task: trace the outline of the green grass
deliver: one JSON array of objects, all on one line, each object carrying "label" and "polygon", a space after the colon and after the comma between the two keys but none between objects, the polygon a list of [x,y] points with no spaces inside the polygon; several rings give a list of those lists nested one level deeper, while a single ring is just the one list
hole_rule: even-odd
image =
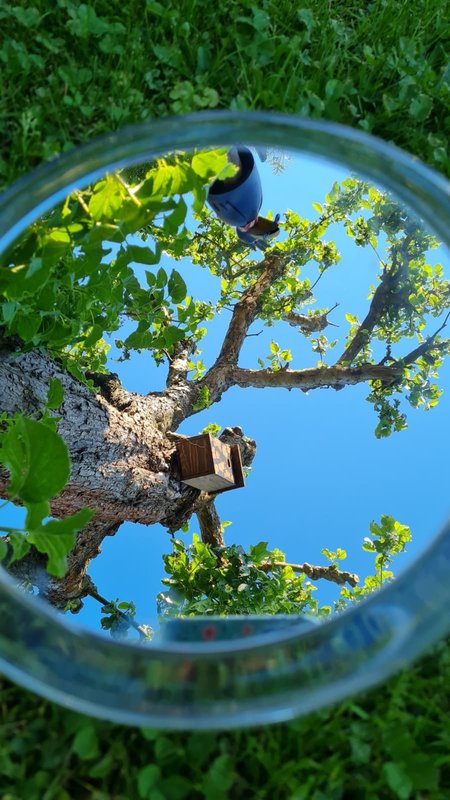
[{"label": "green grass", "polygon": [[[302,0],[228,0],[219,4],[206,0],[98,0],[90,6],[71,0],[19,0],[0,6],[0,182],[4,187],[40,162],[97,135],[150,118],[208,108],[270,109],[330,119],[372,132],[399,145],[445,173],[450,174],[447,134],[450,127],[450,67],[447,60],[450,36],[450,16],[443,0]],[[443,800],[450,796],[450,743],[449,722],[450,648],[444,644],[417,665],[366,696],[291,724],[234,733],[191,735],[146,733],[90,720],[65,711],[5,682],[0,698],[0,799],[10,800],[65,800],[90,797],[94,800],[212,798],[289,798],[293,800],[344,800],[356,798],[409,798]]]},{"label": "green grass", "polygon": [[444,800],[450,796],[450,729],[448,723],[450,708],[450,649],[443,644],[412,669],[407,670],[377,690],[325,712],[311,715],[289,724],[237,732],[182,734],[139,730],[100,722],[65,711],[7,683],[3,688],[0,721],[0,797],[5,800],[65,800],[89,797],[93,800],[133,800],[140,797],[161,800],[244,798],[306,800],[341,800],[365,798],[415,798],[419,800]]},{"label": "green grass", "polygon": [[41,161],[95,135],[149,118],[207,108],[266,108],[331,119],[370,131],[417,154],[440,170],[450,172],[447,135],[450,125],[450,71],[445,54],[450,41],[450,16],[442,0],[376,0],[372,2],[313,0],[271,0],[213,3],[208,0],[179,0],[173,3],[160,3],[155,0],[97,1],[91,7],[71,0],[20,2],[15,5],[3,4],[0,11],[2,92],[0,128],[3,132],[0,176],[6,184]]}]

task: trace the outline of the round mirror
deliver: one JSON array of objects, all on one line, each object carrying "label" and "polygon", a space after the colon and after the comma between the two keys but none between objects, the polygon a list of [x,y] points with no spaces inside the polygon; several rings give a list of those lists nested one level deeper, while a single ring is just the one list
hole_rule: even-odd
[{"label": "round mirror", "polygon": [[2,342],[0,364],[2,426],[0,451],[2,592],[9,609],[0,641],[7,674],[56,699],[113,719],[182,727],[211,727],[285,719],[382,678],[444,631],[440,605],[448,600],[448,536],[430,545],[447,516],[445,459],[449,443],[445,396],[450,382],[448,324],[450,316],[449,254],[446,239],[446,187],[439,177],[399,151],[369,137],[339,127],[262,114],[207,114],[128,129],[75,151],[44,167],[13,187],[0,210],[3,250],[0,273]]}]

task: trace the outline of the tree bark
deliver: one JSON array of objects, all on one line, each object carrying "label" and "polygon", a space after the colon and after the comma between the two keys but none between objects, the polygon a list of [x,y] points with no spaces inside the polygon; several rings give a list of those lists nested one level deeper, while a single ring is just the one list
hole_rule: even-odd
[{"label": "tree bark", "polygon": [[[58,517],[70,514],[87,505],[96,510],[98,519],[119,524],[127,520],[147,524],[159,523],[174,528],[180,515],[185,518],[186,511],[198,496],[198,491],[180,483],[174,444],[166,435],[168,429],[176,426],[176,418],[180,413],[185,387],[171,388],[164,392],[141,396],[125,391],[112,376],[102,376],[104,396],[94,393],[66,373],[47,355],[37,351],[20,355],[0,353],[0,390],[3,411],[13,414],[20,411],[34,416],[43,410],[50,378],[60,378],[64,389],[64,400],[58,412],[61,417],[58,428],[69,449],[72,465],[70,480],[66,488],[51,504],[52,514]],[[0,496],[7,496],[7,474],[4,469],[0,475]]]}]

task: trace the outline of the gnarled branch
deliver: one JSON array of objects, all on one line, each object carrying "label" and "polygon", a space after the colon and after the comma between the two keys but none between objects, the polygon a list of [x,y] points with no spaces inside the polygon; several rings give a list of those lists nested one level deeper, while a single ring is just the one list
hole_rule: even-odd
[{"label": "gnarled branch", "polygon": [[282,316],[282,320],[288,323],[290,326],[298,328],[305,333],[309,333],[324,330],[327,326],[335,324],[328,321],[328,316],[339,304],[335,302],[335,305],[322,314],[318,313],[307,315],[294,312],[290,312]]},{"label": "gnarled branch", "polygon": [[422,343],[416,348],[396,362],[406,367],[415,362],[433,348],[444,349],[449,346],[450,339],[435,344],[435,340],[439,333],[445,328],[450,317],[450,311],[449,311],[440,327]]},{"label": "gnarled branch", "polygon": [[399,378],[402,374],[402,365],[379,365],[368,363],[357,367],[343,367],[339,365],[299,370],[281,369],[277,371],[266,369],[257,370],[243,369],[235,366],[230,372],[229,377],[230,383],[243,387],[252,387],[257,388],[276,387],[290,389],[299,389],[305,392],[313,389],[326,387],[338,390],[346,386],[374,380],[380,380],[387,384],[391,383]]},{"label": "gnarled branch", "polygon": [[260,265],[260,274],[256,281],[244,293],[241,300],[235,305],[231,321],[225,336],[219,356],[208,374],[213,373],[216,368],[224,364],[237,364],[241,348],[248,330],[260,310],[262,296],[265,290],[281,275],[289,260],[282,252],[270,251]]},{"label": "gnarled branch", "polygon": [[[9,574],[21,583],[29,583],[39,589],[39,595],[56,608],[64,609],[69,600],[79,600],[90,593],[91,582],[87,575],[87,570],[91,561],[101,552],[101,544],[106,536],[114,536],[121,524],[98,518],[93,518],[77,535],[75,543],[67,558],[67,570],[64,578],[57,578],[48,574],[46,570],[47,557],[41,553],[33,546],[24,558],[14,562],[8,569]],[[83,606],[80,601],[77,611]],[[9,537],[4,537],[7,544]]]},{"label": "gnarled branch", "polygon": [[196,513],[199,524],[202,541],[214,549],[224,547],[225,543],[223,536],[223,531],[221,521],[215,506],[214,500],[211,500],[197,509]]},{"label": "gnarled branch", "polygon": [[338,569],[336,565],[332,564],[325,566],[313,566],[306,562],[302,564],[295,564],[283,562],[273,562],[267,561],[255,566],[266,572],[270,572],[275,567],[290,567],[295,572],[303,573],[313,580],[324,579],[335,583],[339,585],[343,585],[347,583],[353,587],[357,586],[359,579],[358,575]]},{"label": "gnarled branch", "polygon": [[409,262],[407,252],[408,246],[412,240],[414,231],[410,230],[395,252],[391,266],[383,271],[381,280],[373,295],[367,315],[359,326],[355,335],[336,362],[337,365],[344,363],[351,363],[368,342],[375,327],[381,320],[389,306],[394,302],[398,305],[408,306],[408,301],[398,289]]},{"label": "gnarled branch", "polygon": [[196,343],[188,338],[174,344],[173,352],[169,357],[169,368],[166,383],[168,388],[187,381],[188,367],[191,356],[196,348]]}]

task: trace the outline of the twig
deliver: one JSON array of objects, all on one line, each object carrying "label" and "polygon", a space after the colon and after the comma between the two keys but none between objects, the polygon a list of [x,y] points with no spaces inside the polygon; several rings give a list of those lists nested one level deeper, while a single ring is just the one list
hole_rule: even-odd
[{"label": "twig", "polygon": [[142,204],[133,192],[130,186],[124,181],[122,177],[119,173],[115,173],[116,178],[126,190],[131,199],[137,207],[141,208]]},{"label": "twig", "polygon": [[[133,618],[127,615],[119,609],[117,609],[118,616],[119,616],[138,632],[142,638],[148,638],[148,631],[146,626],[141,626],[133,620]],[[91,597],[104,606],[113,605],[112,603],[98,593],[95,588],[90,588],[86,594]]]},{"label": "twig", "polygon": [[325,579],[340,585],[347,583],[353,587],[357,586],[359,582],[359,578],[356,574],[341,570],[334,564],[326,566],[313,566],[306,562],[302,564],[295,564],[278,561],[273,562],[267,561],[257,565],[250,565],[269,573],[274,568],[290,567],[293,571],[303,573],[313,580]]},{"label": "twig", "polygon": [[246,338],[255,337],[256,337],[260,336],[263,332],[263,330],[262,330],[257,333],[250,334],[246,334]]},{"label": "twig", "polygon": [[[407,366],[415,362],[431,348],[435,339],[440,332],[445,328],[450,317],[450,311],[449,311],[440,327],[424,342],[404,357],[396,362],[398,364],[402,364]],[[436,346],[441,346],[440,344]]]}]

